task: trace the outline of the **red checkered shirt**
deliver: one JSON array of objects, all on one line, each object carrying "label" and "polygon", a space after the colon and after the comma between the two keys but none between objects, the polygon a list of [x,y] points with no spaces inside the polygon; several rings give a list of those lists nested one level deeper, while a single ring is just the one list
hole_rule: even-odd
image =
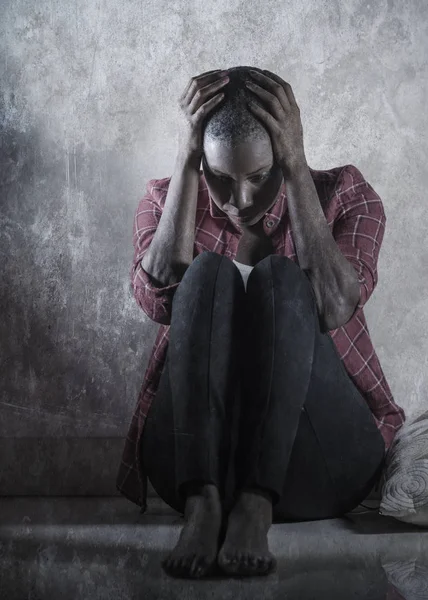
[{"label": "red checkered shirt", "polygon": [[[405,421],[405,412],[394,401],[371,340],[363,310],[378,281],[377,261],[385,229],[386,217],[381,199],[355,166],[346,165],[326,170],[310,170],[326,220],[339,249],[356,270],[360,284],[360,300],[352,316],[345,325],[329,331],[349,376],[367,402],[388,450],[396,433]],[[130,274],[133,293],[137,303],[150,319],[160,324],[126,440],[116,480],[116,487],[124,496],[141,507],[141,513],[147,508],[147,478],[141,459],[141,441],[145,420],[157,389],[167,352],[172,301],[179,283],[160,288],[143,269],[140,263],[153,238],[161,216],[171,178],[150,180],[136,210],[133,225],[134,256]],[[202,170],[200,174],[196,214],[194,258],[204,251],[212,251],[235,259],[241,233],[210,198]],[[287,205],[286,186],[284,182],[276,203],[264,216],[264,230],[272,239],[275,254],[288,257],[298,263]]]}]

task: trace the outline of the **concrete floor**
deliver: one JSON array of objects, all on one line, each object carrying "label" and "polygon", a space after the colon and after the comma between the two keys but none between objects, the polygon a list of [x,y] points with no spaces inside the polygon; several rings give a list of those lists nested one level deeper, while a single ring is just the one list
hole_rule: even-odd
[{"label": "concrete floor", "polygon": [[428,530],[406,524],[373,512],[353,512],[340,519],[295,523],[273,524],[269,532],[269,548],[279,561],[277,571],[267,577],[231,578],[221,574],[200,580],[173,579],[163,572],[160,562],[177,541],[183,522],[182,517],[157,498],[149,498],[149,510],[142,516],[137,507],[122,497],[2,497],[0,503],[0,600],[89,599],[115,600],[139,598],[224,600],[241,598],[311,600],[362,599],[367,600],[428,599]]}]

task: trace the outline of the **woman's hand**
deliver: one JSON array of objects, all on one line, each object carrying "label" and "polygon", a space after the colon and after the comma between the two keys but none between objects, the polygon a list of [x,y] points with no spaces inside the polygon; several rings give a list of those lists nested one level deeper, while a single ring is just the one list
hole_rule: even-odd
[{"label": "woman's hand", "polygon": [[222,100],[224,96],[222,90],[229,80],[225,71],[217,70],[204,73],[191,78],[179,100],[182,118],[180,122],[179,131],[179,150],[187,156],[195,157],[198,164],[198,172],[200,162],[203,152],[202,125],[207,116]]},{"label": "woman's hand", "polygon": [[263,74],[256,71],[250,71],[250,75],[254,78],[254,82],[246,82],[247,87],[268,107],[267,111],[255,102],[249,102],[249,108],[268,130],[270,135],[275,159],[284,172],[284,177],[288,176],[297,165],[306,164],[303,140],[303,130],[300,115],[300,110],[297,104],[290,84],[269,71],[263,70]]}]

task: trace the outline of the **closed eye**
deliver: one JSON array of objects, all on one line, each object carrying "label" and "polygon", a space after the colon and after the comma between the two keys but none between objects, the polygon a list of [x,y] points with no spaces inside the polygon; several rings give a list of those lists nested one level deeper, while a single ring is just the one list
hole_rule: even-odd
[{"label": "closed eye", "polygon": [[[270,174],[270,171],[267,172],[262,174],[254,177],[249,180],[255,183],[258,183],[266,179],[267,179]],[[229,180],[229,177],[225,176],[218,176],[216,177],[222,181],[226,181]]]}]

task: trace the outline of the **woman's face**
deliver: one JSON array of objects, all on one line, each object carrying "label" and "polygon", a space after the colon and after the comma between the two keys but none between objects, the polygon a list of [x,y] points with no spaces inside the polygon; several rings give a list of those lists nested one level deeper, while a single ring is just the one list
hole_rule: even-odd
[{"label": "woman's face", "polygon": [[283,181],[282,171],[274,161],[270,139],[244,143],[232,150],[219,141],[207,140],[204,144],[204,152],[202,160],[202,166],[208,189],[213,201],[227,216],[232,222],[245,227],[253,225],[258,222],[277,200]]}]

